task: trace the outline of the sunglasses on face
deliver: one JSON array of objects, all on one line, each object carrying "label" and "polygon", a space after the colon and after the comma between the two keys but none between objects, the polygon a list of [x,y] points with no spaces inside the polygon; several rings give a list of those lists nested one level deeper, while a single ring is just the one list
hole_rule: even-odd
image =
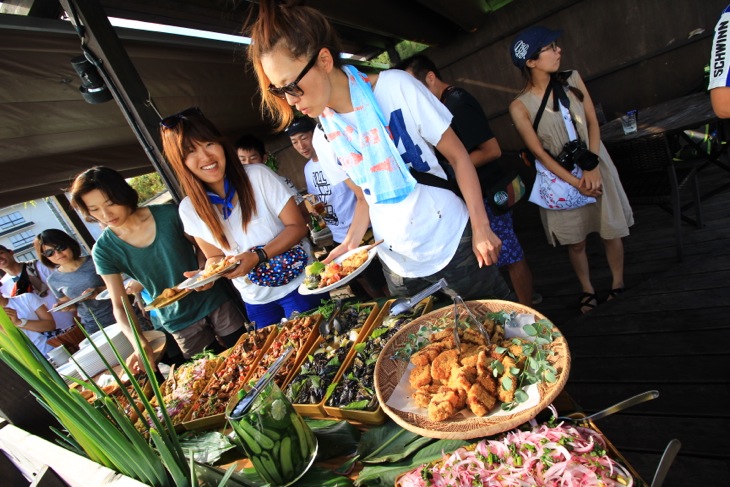
[{"label": "sunglasses on face", "polygon": [[47,249],[42,252],[44,256],[48,258],[49,258],[56,254],[54,253],[66,251],[68,247],[69,246],[61,244],[49,249]]},{"label": "sunglasses on face", "polygon": [[287,94],[294,97],[301,97],[304,93],[302,89],[297,85],[314,65],[317,59],[318,53],[311,58],[311,59],[294,81],[282,87],[276,87],[272,84],[269,85],[268,90],[270,93],[280,98],[284,99]]},{"label": "sunglasses on face", "polygon": [[202,116],[203,114],[201,110],[197,107],[191,107],[176,114],[163,118],[160,122],[161,126],[168,129],[172,129],[176,127],[183,119],[187,119],[191,116]]}]

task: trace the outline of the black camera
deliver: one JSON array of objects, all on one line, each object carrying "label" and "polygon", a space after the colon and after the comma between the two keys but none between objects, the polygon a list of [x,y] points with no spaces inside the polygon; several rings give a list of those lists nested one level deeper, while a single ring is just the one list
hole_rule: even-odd
[{"label": "black camera", "polygon": [[572,172],[576,163],[582,170],[587,171],[594,169],[598,165],[599,160],[597,155],[588,150],[584,142],[579,140],[572,140],[565,144],[561,153],[557,156],[556,161],[565,169]]}]

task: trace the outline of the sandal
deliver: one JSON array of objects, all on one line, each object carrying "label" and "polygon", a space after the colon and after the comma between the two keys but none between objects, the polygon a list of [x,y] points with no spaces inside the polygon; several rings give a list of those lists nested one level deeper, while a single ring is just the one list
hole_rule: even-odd
[{"label": "sandal", "polygon": [[627,288],[623,287],[612,289],[611,289],[608,294],[607,300],[611,300],[617,298],[621,294],[625,292]]},{"label": "sandal", "polygon": [[581,295],[579,303],[579,307],[582,314],[586,314],[596,308],[598,304],[598,299],[596,294],[584,292]]}]

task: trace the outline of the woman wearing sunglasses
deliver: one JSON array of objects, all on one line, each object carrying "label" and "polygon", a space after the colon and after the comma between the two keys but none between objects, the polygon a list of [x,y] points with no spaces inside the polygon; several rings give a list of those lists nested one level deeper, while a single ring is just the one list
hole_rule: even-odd
[{"label": "woman wearing sunglasses", "polygon": [[[313,8],[289,5],[271,0],[262,0],[260,4],[259,17],[251,27],[252,43],[248,50],[261,90],[263,107],[278,123],[281,130],[293,120],[292,106],[307,116],[319,118],[323,130],[316,130],[312,141],[331,185],[344,181],[355,191],[357,201],[353,222],[343,243],[330,253],[329,260],[358,245],[370,222],[376,240],[385,239],[377,249],[391,293],[395,295],[411,294],[444,277],[464,298],[508,298],[511,294],[495,265],[502,243],[490,229],[475,170],[464,147],[450,127],[451,114],[423,85],[402,70],[389,70],[369,77],[350,66],[341,64],[339,39],[324,16]],[[434,145],[453,167],[463,201],[445,186],[446,175],[436,159]]]},{"label": "woman wearing sunglasses", "polygon": [[[629,235],[629,228],[633,223],[633,214],[614,165],[600,138],[600,129],[592,100],[579,74],[574,71],[560,72],[562,50],[556,43],[562,32],[535,26],[521,31],[512,42],[511,51],[513,64],[520,69],[526,82],[523,90],[509,107],[511,117],[517,130],[528,148],[539,162],[554,175],[545,179],[551,182],[540,189],[541,193],[556,192],[556,187],[566,182],[584,196],[595,198],[595,202],[574,208],[554,209],[539,207],[543,224],[550,245],[567,245],[570,262],[582,288],[579,304],[580,312],[584,314],[598,306],[598,297],[591,282],[586,247],[587,234],[596,232],[600,234],[612,276],[612,285],[607,298],[612,299],[624,291],[624,258],[622,237]],[[578,160],[567,168],[558,161],[571,139],[582,141],[588,150],[586,161],[593,161],[588,165]],[[543,110],[535,130],[534,124],[541,106]],[[569,136],[568,128],[573,128],[573,137]]]},{"label": "woman wearing sunglasses", "polygon": [[[198,268],[203,262],[202,254],[197,253],[194,242],[184,233],[175,205],[152,205],[138,208],[138,194],[117,171],[103,167],[94,167],[77,176],[70,190],[72,204],[86,216],[90,216],[106,226],[93,248],[92,253],[97,272],[107,286],[116,319],[132,344],[136,343],[131,330],[132,325],[141,332],[124,287],[122,273],[136,280],[156,298],[166,289],[175,287],[185,279],[187,270]],[[173,336],[186,359],[208,348],[218,352],[233,346],[244,330],[244,318],[223,283],[217,282],[208,290],[191,293],[173,304],[157,310],[163,328]],[[139,349],[128,361],[134,370],[139,368]],[[152,355],[149,343],[141,336],[142,345],[151,361]],[[130,310],[132,318],[131,323],[125,310]]]},{"label": "woman wearing sunglasses", "polygon": [[105,289],[104,282],[97,273],[93,260],[90,256],[82,256],[80,246],[75,239],[63,231],[56,229],[49,229],[40,233],[33,242],[37,254],[44,265],[55,270],[48,276],[47,281],[50,290],[58,300],[54,307],[90,292],[89,296],[78,302],[75,307],[79,320],[89,334],[98,331],[100,325],[104,327],[116,322],[110,300],[95,300],[96,296]]},{"label": "woman wearing sunglasses", "polygon": [[299,294],[298,288],[305,276],[304,268],[311,259],[311,250],[305,237],[309,231],[291,193],[278,176],[263,164],[240,164],[232,147],[213,124],[198,109],[193,108],[163,119],[161,123],[161,137],[165,155],[175,172],[187,196],[180,202],[179,211],[186,232],[193,237],[211,264],[229,256],[240,264],[227,275],[241,294],[250,321],[260,328],[275,323],[297,311],[307,311],[319,305],[319,296]]}]

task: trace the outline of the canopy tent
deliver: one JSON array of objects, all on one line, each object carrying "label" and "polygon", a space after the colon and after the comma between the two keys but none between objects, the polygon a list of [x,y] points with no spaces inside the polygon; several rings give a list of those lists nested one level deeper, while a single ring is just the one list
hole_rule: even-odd
[{"label": "canopy tent", "polygon": [[[3,2],[3,6],[32,4],[28,15],[0,14],[0,114],[0,207],[60,193],[79,172],[94,165],[106,165],[131,176],[153,171],[153,167],[117,103],[87,104],[78,91],[80,80],[70,63],[71,58],[81,55],[80,38],[67,20],[59,20],[59,4],[54,0]],[[191,106],[199,106],[227,134],[234,136],[243,133],[268,134],[272,127],[260,117],[255,79],[245,63],[245,46],[225,42],[117,28],[116,32],[149,94],[149,99],[163,116]],[[408,39],[434,45],[445,42],[453,35],[476,29],[490,10],[489,1],[473,0],[450,2],[443,0],[396,1],[382,0],[336,2],[320,0],[306,2],[328,15],[343,37],[345,51],[366,59],[393,47],[399,40]],[[108,16],[153,22],[232,34],[239,30],[252,4],[246,1],[216,0],[171,1],[101,0],[100,4]]]}]

